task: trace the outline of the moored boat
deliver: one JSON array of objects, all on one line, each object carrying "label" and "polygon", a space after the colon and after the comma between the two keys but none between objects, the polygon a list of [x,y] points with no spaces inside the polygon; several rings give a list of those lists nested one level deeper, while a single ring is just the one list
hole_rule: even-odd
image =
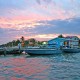
[{"label": "moored boat", "polygon": [[62,51],[68,53],[79,53],[80,52],[80,48],[63,48]]},{"label": "moored boat", "polygon": [[47,55],[58,54],[62,53],[62,50],[58,49],[48,48],[28,48],[24,51],[30,55]]}]

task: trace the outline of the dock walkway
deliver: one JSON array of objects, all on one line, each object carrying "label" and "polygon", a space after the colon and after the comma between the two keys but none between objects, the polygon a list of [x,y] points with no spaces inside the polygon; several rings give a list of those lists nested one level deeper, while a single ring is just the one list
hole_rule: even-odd
[{"label": "dock walkway", "polygon": [[0,48],[0,55],[4,55],[13,54],[21,54],[24,50],[24,48],[12,47],[2,47],[4,48]]}]

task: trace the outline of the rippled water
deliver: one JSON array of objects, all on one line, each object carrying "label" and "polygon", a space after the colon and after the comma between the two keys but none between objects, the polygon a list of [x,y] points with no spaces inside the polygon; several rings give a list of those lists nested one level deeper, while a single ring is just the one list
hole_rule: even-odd
[{"label": "rippled water", "polygon": [[75,54],[70,53],[68,54],[53,55],[37,56],[28,56],[24,55],[16,56],[11,55],[11,56],[8,55],[4,57],[5,56],[0,56],[0,80],[80,80],[80,53],[73,53]]}]

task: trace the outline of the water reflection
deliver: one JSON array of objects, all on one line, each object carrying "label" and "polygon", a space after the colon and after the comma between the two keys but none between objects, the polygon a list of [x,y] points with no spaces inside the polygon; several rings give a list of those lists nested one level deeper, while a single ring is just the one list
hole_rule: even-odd
[{"label": "water reflection", "polygon": [[66,54],[52,55],[48,55],[42,56],[44,55],[38,56],[25,56],[27,55],[23,56],[12,56],[0,57],[0,79],[3,80],[63,80],[61,79],[68,80],[77,80],[75,79],[79,80],[80,78],[80,66],[79,68],[80,64],[80,53],[76,53],[72,54],[73,53],[69,54],[71,53],[68,54],[64,53]]},{"label": "water reflection", "polygon": [[[47,66],[43,64],[41,64],[42,62],[42,60],[37,58],[38,59],[33,58],[27,59],[26,57],[26,59],[22,57],[17,57],[19,58],[7,58],[3,59],[0,63],[0,68],[3,68],[0,70],[0,74],[2,74],[0,77],[2,77],[3,74],[4,75],[3,77],[6,78],[4,77],[8,77],[10,78],[7,80],[25,80],[26,76],[27,78],[33,75],[35,75],[39,73],[41,73],[46,70],[49,66],[47,64]],[[9,77],[10,75],[12,77]],[[4,80],[3,78],[2,80]],[[18,79],[19,78],[21,79]]]}]

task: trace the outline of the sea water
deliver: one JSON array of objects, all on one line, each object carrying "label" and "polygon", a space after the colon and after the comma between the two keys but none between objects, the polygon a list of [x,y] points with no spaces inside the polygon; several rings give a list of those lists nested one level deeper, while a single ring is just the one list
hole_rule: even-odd
[{"label": "sea water", "polygon": [[65,54],[53,55],[43,55],[35,56],[37,55],[33,56],[21,55],[13,56],[15,55],[0,56],[0,80],[80,80],[80,53],[63,53]]}]

